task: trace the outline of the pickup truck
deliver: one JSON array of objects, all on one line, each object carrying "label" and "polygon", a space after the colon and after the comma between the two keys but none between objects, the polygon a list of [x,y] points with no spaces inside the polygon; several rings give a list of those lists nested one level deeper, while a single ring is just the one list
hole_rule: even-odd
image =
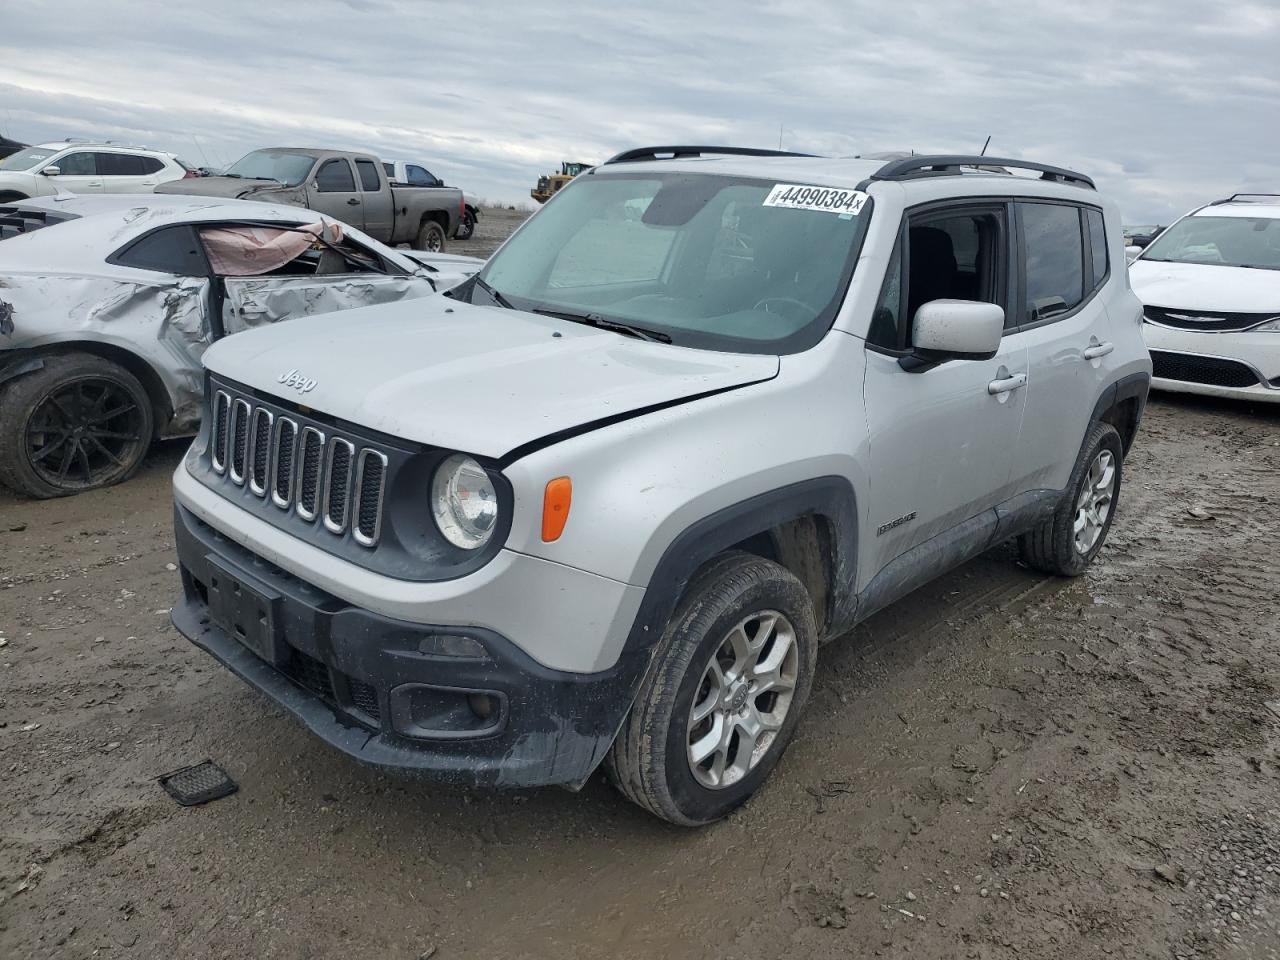
[{"label": "pickup truck", "polygon": [[[411,186],[446,187],[447,185],[422,165],[400,161],[383,160],[384,170],[394,186],[405,185]],[[479,202],[466,198],[464,193],[463,214],[454,233],[450,234],[450,239],[465,240],[470,239],[474,232],[480,213]]]},{"label": "pickup truck", "polygon": [[267,148],[248,153],[219,176],[197,178],[160,185],[155,192],[248,199],[268,203],[275,202],[305,207],[347,223],[388,244],[410,243],[416,250],[443,251],[447,237],[453,235],[464,214],[463,194],[458,188],[391,185],[380,161],[368,154],[304,148]]}]

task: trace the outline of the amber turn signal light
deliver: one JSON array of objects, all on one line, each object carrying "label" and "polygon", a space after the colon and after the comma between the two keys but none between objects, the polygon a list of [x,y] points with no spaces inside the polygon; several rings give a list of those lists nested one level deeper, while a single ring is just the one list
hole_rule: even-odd
[{"label": "amber turn signal light", "polygon": [[559,539],[565,527],[569,514],[572,497],[572,484],[569,477],[563,475],[548,482],[545,489],[542,522],[542,541],[553,542]]}]

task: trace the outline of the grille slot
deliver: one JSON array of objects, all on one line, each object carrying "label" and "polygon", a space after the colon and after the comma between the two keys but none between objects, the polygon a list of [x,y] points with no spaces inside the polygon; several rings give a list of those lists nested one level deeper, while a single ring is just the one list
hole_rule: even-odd
[{"label": "grille slot", "polygon": [[330,443],[326,466],[324,486],[324,527],[334,533],[341,533],[345,530],[349,513],[351,481],[354,447],[351,443],[340,438],[333,438]]},{"label": "grille slot", "polygon": [[352,677],[348,682],[352,706],[374,721],[380,720],[380,708],[377,690],[374,686]]},{"label": "grille slot", "polygon": [[313,427],[306,427],[302,432],[297,510],[298,515],[304,520],[311,521],[315,519],[319,510],[319,502],[325,442],[325,435]]},{"label": "grille slot", "polygon": [[251,492],[260,497],[266,495],[271,458],[271,444],[274,418],[272,413],[264,408],[258,407],[253,410],[250,420],[247,473]]},{"label": "grille slot", "polygon": [[231,419],[229,465],[231,480],[238,485],[244,484],[247,450],[248,422],[251,410],[249,403],[243,399],[236,399],[231,405]]},{"label": "grille slot", "polygon": [[359,455],[355,486],[356,496],[353,525],[353,538],[364,546],[375,546],[380,533],[382,506],[387,459],[382,453],[365,447]]},{"label": "grille slot", "polygon": [[213,468],[220,475],[225,473],[227,464],[227,451],[228,423],[230,415],[230,396],[224,391],[218,391],[215,396],[213,407],[213,430],[211,455]]},{"label": "grille slot", "polygon": [[1245,364],[1231,359],[1155,350],[1151,350],[1154,377],[1224,387],[1245,387],[1258,384],[1260,379],[1256,372]]},{"label": "grille slot", "polygon": [[271,499],[276,506],[286,509],[290,506],[293,496],[295,455],[298,431],[296,422],[286,417],[280,417],[276,422],[275,434],[272,449],[272,466]]},{"label": "grille slot", "polygon": [[387,473],[391,462],[385,452],[339,436],[333,436],[297,415],[287,415],[269,403],[258,403],[223,388],[213,393],[209,414],[211,421],[209,460],[214,472],[270,503],[308,525],[320,520],[322,529],[340,537],[350,532],[351,538],[362,547],[375,548],[381,535]]}]

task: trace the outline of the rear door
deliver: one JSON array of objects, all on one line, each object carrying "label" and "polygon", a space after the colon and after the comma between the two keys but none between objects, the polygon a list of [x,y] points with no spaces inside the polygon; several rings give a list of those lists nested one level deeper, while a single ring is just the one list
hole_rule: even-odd
[{"label": "rear door", "polygon": [[394,224],[394,211],[392,195],[389,187],[385,186],[375,161],[367,158],[357,158],[355,162],[364,220],[363,230],[374,238],[384,241],[390,241]]},{"label": "rear door", "polygon": [[1026,346],[1006,336],[991,359],[953,359],[927,367],[911,363],[911,318],[922,304],[938,299],[962,299],[996,303],[1008,312],[1016,295],[1008,205],[1004,202],[956,201],[909,211],[887,273],[868,339],[864,400],[870,439],[872,514],[866,536],[874,538],[872,573],[907,551],[933,539],[965,554],[985,544],[994,517],[982,515],[1010,495],[1012,466],[1026,403],[1025,380],[1028,362]]},{"label": "rear door", "polygon": [[364,219],[362,195],[357,188],[356,181],[350,160],[339,157],[323,161],[315,174],[311,202],[311,208],[330,217],[363,229]]},{"label": "rear door", "polygon": [[63,189],[76,193],[103,193],[103,180],[98,170],[97,159],[98,155],[93,152],[85,150],[73,150],[50,164],[59,167],[60,173],[51,179],[55,184]]},{"label": "rear door", "polygon": [[117,194],[153,193],[157,180],[155,175],[163,168],[163,163],[156,158],[140,156],[135,154],[105,151],[96,153],[97,169],[103,181],[103,192]]},{"label": "rear door", "polygon": [[[1099,208],[1046,200],[1020,200],[1015,203],[1021,265],[1018,313],[1010,317],[1006,337],[1026,347],[1030,364],[1024,427],[1014,462],[1016,491],[1064,489],[1098,398],[1113,375],[1114,352],[1108,315],[1099,292],[1110,273]],[[1095,250],[1093,227],[1099,231]]]}]

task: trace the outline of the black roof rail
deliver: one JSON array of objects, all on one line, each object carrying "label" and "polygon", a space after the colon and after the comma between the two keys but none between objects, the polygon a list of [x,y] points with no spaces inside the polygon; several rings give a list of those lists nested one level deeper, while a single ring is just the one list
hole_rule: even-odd
[{"label": "black roof rail", "polygon": [[636,148],[622,152],[605,161],[603,165],[647,160],[676,159],[709,155],[778,157],[812,157],[816,155],[768,149],[726,146],[691,145],[693,146],[657,146]]},{"label": "black roof rail", "polygon": [[1228,198],[1212,201],[1209,205],[1218,205],[1237,201],[1242,198],[1275,198],[1280,199],[1280,193],[1243,192],[1234,194]]},{"label": "black roof rail", "polygon": [[1093,180],[1086,175],[1064,168],[1029,161],[985,156],[963,155],[918,155],[891,161],[880,168],[870,179],[877,180],[900,180],[949,175],[959,175],[964,167],[1024,169],[1041,172],[1040,179],[1078,185],[1096,189]]}]

